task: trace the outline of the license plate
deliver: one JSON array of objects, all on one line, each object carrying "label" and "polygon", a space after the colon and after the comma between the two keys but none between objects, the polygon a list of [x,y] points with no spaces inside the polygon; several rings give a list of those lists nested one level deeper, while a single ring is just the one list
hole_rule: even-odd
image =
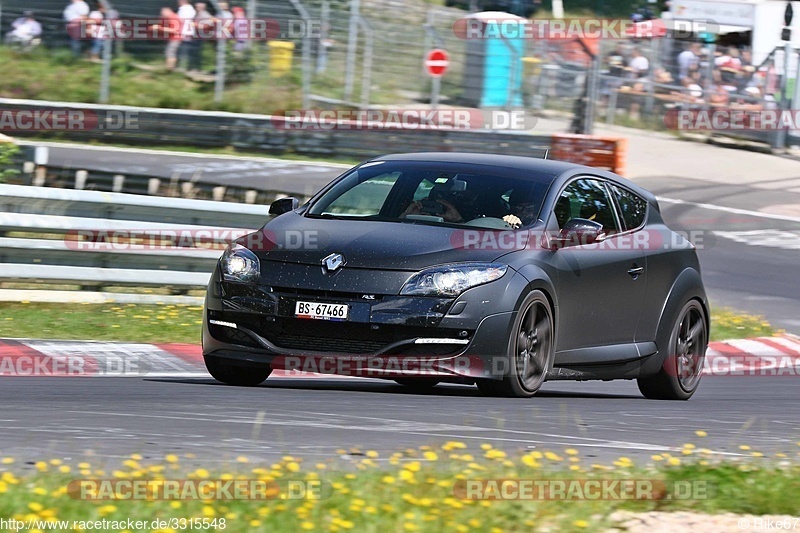
[{"label": "license plate", "polygon": [[297,318],[337,321],[347,321],[349,313],[349,306],[346,304],[337,304],[313,302],[296,301],[295,314]]}]

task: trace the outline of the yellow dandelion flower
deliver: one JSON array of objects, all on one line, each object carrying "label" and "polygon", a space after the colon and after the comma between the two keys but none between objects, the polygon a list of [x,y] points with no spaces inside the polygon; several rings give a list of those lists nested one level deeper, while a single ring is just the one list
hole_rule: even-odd
[{"label": "yellow dandelion flower", "polygon": [[404,466],[405,469],[410,471],[413,472],[418,472],[421,468],[421,464],[417,461],[411,461]]}]

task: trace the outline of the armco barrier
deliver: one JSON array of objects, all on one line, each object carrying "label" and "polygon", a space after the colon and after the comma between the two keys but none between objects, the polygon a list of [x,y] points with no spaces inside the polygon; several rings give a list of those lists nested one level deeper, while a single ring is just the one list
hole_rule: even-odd
[{"label": "armco barrier", "polygon": [[[88,128],[68,131],[16,131],[15,135],[22,137],[29,134],[80,141],[109,141],[148,145],[188,145],[202,147],[233,147],[275,154],[296,154],[310,156],[339,156],[363,158],[394,152],[445,151],[486,152],[511,155],[542,156],[550,146],[550,135],[536,135],[518,131],[470,130],[371,129],[367,131],[355,129],[301,130],[286,130],[274,116],[220,112],[198,111],[9,99],[0,98],[0,110],[80,110],[92,115]],[[124,116],[136,117],[124,127]]]},{"label": "armco barrier", "polygon": [[[551,158],[607,169],[620,173],[624,171],[626,140],[622,138],[567,134],[539,135],[516,131],[474,130],[373,129],[288,130],[279,126],[280,120],[273,116],[216,112],[22,100],[0,98],[0,110],[80,110],[94,114],[96,127],[71,131],[32,131],[38,136],[64,137],[68,132],[69,140],[115,141],[134,144],[157,145],[171,144],[204,147],[232,147],[275,154],[296,154],[317,157],[341,156],[363,158],[394,152],[443,151],[448,152],[480,152],[539,157],[551,149]],[[136,117],[129,127],[109,127],[113,123],[119,125],[121,115]],[[27,132],[16,132],[24,136]]]},{"label": "armco barrier", "polygon": [[[124,286],[143,286],[166,287],[177,293],[204,287],[226,241],[262,226],[269,218],[267,205],[234,204],[208,201],[0,184],[0,282],[62,284],[96,288]],[[101,246],[90,246],[94,243],[109,243]]]}]

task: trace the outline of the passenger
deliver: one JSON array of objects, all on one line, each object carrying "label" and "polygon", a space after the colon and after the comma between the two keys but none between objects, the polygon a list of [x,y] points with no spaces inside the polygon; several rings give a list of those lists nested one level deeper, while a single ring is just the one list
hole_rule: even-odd
[{"label": "passenger", "polygon": [[530,189],[523,188],[513,190],[509,198],[510,214],[504,216],[503,219],[513,230],[531,224],[535,221],[539,204],[532,198]]}]

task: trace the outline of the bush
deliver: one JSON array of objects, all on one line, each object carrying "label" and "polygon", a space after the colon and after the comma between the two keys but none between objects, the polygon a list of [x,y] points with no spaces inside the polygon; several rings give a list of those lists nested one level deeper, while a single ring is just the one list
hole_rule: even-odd
[{"label": "bush", "polygon": [[9,168],[14,162],[13,157],[19,152],[19,148],[15,145],[9,142],[4,142],[0,138],[0,183],[4,182],[6,178],[12,175],[19,174],[18,170],[13,168]]}]

